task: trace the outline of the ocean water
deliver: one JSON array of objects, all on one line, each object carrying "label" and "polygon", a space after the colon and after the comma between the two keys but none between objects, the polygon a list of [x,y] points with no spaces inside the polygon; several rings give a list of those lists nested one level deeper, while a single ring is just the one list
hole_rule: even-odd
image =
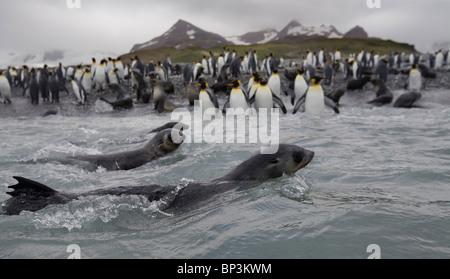
[{"label": "ocean water", "polygon": [[[375,108],[364,104],[356,93],[349,93],[342,98],[341,114],[337,115],[331,109],[318,116],[311,116],[303,113],[280,115],[279,142],[299,145],[315,152],[313,161],[294,175],[269,180],[249,189],[224,193],[205,206],[183,214],[172,215],[160,209],[162,205],[137,196],[123,197],[88,197],[63,205],[51,206],[35,213],[25,212],[18,216],[0,215],[0,258],[68,258],[67,248],[73,244],[78,245],[82,258],[137,258],[160,259],[183,258],[244,259],[351,258],[362,259],[371,256],[369,245],[378,245],[381,258],[450,258],[450,105],[450,91],[446,89],[431,89],[425,92],[421,101],[425,108],[397,109],[391,106]],[[62,165],[45,159],[65,157],[69,155],[110,153],[140,147],[153,136],[149,131],[170,121],[170,114],[113,112],[86,116],[12,117],[0,119],[0,203],[8,199],[6,186],[16,184],[12,176],[23,176],[40,182],[56,190],[78,193],[106,187],[156,184],[166,185],[208,180],[223,175],[259,150],[259,144],[214,144],[202,143],[182,144],[177,151],[134,170],[111,172],[104,171],[88,172],[75,166]]]}]

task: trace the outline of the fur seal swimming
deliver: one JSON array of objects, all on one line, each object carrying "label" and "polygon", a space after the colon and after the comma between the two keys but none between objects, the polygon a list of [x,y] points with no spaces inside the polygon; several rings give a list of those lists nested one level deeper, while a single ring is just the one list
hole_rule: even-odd
[{"label": "fur seal swimming", "polygon": [[[168,128],[160,131],[144,146],[139,149],[110,154],[92,155],[82,155],[56,160],[61,163],[77,165],[90,171],[94,171],[101,167],[102,167],[109,171],[124,170],[128,170],[139,167],[155,159],[175,151],[184,140],[184,136],[180,130],[179,133],[172,133],[172,128]],[[180,138],[172,138],[175,135]],[[181,123],[179,127],[184,127]]]},{"label": "fur seal swimming", "polygon": [[376,94],[377,98],[376,98],[371,101],[367,103],[372,104],[379,106],[384,105],[391,103],[393,99],[393,95],[392,93],[385,84],[383,80],[379,79],[375,79],[370,82],[375,86]]},{"label": "fur seal swimming", "polygon": [[131,94],[126,91],[122,86],[116,83],[111,83],[107,85],[109,89],[110,89],[116,93],[116,100],[114,101],[109,101],[104,98],[105,97],[100,97],[99,99],[111,105],[115,110],[126,109],[131,109],[133,106],[133,102]]},{"label": "fur seal swimming", "polygon": [[96,190],[80,194],[58,192],[43,184],[21,177],[14,177],[19,183],[15,185],[9,186],[13,191],[7,193],[12,197],[5,201],[3,208],[5,215],[17,215],[24,211],[36,212],[50,205],[65,204],[81,197],[111,195],[119,196],[124,195],[137,195],[146,197],[150,201],[157,201],[163,199],[167,202],[167,207],[162,210],[174,212],[186,212],[204,204],[211,198],[228,191],[248,188],[250,186],[255,186],[253,182],[261,182],[268,179],[280,177],[284,174],[293,174],[310,163],[314,156],[314,152],[307,150],[295,145],[280,144],[278,152],[274,154],[257,154],[240,164],[224,176],[204,182],[192,182],[182,187],[178,185],[168,185],[126,186]]}]

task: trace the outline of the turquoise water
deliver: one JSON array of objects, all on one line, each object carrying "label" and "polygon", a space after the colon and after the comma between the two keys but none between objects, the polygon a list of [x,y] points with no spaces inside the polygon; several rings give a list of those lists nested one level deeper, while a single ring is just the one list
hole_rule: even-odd
[{"label": "turquoise water", "polygon": [[[360,103],[358,96],[348,94],[343,97],[340,115],[328,109],[319,117],[298,113],[280,116],[280,142],[295,144],[316,152],[310,165],[293,175],[267,181],[247,190],[222,194],[206,206],[184,214],[172,215],[160,210],[161,204],[147,201],[141,197],[90,197],[59,206],[52,206],[35,213],[26,212],[18,216],[0,216],[0,258],[67,258],[70,254],[65,250],[73,243],[80,247],[82,258],[340,258],[366,258],[371,255],[365,251],[370,244],[379,245],[382,258],[450,258],[450,252],[450,136],[450,108],[448,104],[449,90],[432,89],[420,100],[427,108],[416,109],[374,108]],[[43,183],[59,191],[80,193],[94,189],[125,185],[174,184],[206,180],[223,175],[259,150],[256,144],[182,144],[176,152],[134,170],[113,172],[87,172],[79,168],[40,160],[70,155],[108,153],[140,147],[153,136],[147,132],[171,120],[170,114],[156,115],[151,111],[139,117],[136,113],[120,112],[79,117],[52,116],[47,118],[1,118],[0,167],[0,201],[7,200],[6,187],[16,182],[11,176],[23,176]]]}]

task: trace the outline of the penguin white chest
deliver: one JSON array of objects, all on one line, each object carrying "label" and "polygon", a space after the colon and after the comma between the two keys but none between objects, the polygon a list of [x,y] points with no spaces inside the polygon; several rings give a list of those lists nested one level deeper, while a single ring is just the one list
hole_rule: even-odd
[{"label": "penguin white chest", "polygon": [[255,106],[256,110],[262,109],[264,108],[268,110],[272,109],[273,107],[273,100],[272,93],[269,87],[267,86],[260,86],[256,92],[255,101]]},{"label": "penguin white chest", "polygon": [[214,104],[211,100],[207,92],[203,90],[201,90],[199,96],[199,101],[200,101],[202,105],[202,109],[203,113],[208,109],[213,108],[213,109],[215,108]]},{"label": "penguin white chest", "polygon": [[241,91],[243,90],[236,89],[232,89],[231,93],[230,94],[230,108],[241,108],[244,110],[248,109],[248,105],[243,92]]},{"label": "penguin white chest", "polygon": [[305,101],[305,111],[306,113],[315,114],[319,114],[323,112],[324,110],[324,95],[322,87],[317,85],[315,86],[310,87],[307,93]]},{"label": "penguin white chest", "polygon": [[11,88],[9,83],[6,77],[4,76],[0,76],[0,91],[3,97],[6,98],[10,98],[11,96]]},{"label": "penguin white chest", "polygon": [[302,75],[298,75],[295,80],[294,88],[296,99],[295,101],[298,101],[306,92],[308,88],[308,86],[303,76]]},{"label": "penguin white chest", "polygon": [[274,94],[278,97],[280,97],[280,94],[281,84],[279,76],[276,74],[274,74],[269,78],[268,85],[271,89],[273,93]]},{"label": "penguin white chest", "polygon": [[420,91],[420,90],[422,86],[422,82],[421,73],[417,70],[411,70],[409,80],[409,85],[408,83],[409,90],[414,91]]}]

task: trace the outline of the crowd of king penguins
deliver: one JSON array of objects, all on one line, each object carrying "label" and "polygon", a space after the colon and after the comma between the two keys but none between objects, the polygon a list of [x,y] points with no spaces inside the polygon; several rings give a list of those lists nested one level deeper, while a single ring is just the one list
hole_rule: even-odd
[{"label": "crowd of king penguins", "polygon": [[[213,108],[224,113],[230,108],[246,110],[253,107],[257,110],[279,108],[285,115],[288,111],[285,104],[289,103],[292,107],[291,113],[295,114],[300,111],[311,114],[321,114],[328,106],[336,113],[340,113],[340,98],[348,91],[361,90],[371,85],[377,96],[368,103],[379,106],[394,102],[392,93],[387,85],[389,75],[403,75],[407,77],[404,86],[407,92],[395,101],[394,107],[411,107],[421,96],[420,92],[426,84],[426,80],[436,78],[436,71],[448,70],[450,66],[449,52],[440,50],[433,54],[409,54],[394,52],[383,54],[363,49],[358,53],[344,53],[339,49],[331,50],[305,50],[301,57],[287,61],[271,52],[262,58],[256,50],[250,50],[240,54],[236,51],[225,48],[219,53],[212,52],[191,63],[173,65],[169,54],[160,61],[144,61],[135,55],[125,62],[118,58],[107,58],[100,60],[93,58],[90,65],[65,66],[60,64],[51,68],[46,65],[38,68],[31,68],[25,65],[17,68],[12,66],[0,71],[0,94],[5,104],[11,104],[12,88],[19,88],[22,95],[30,99],[32,105],[41,102],[59,103],[61,90],[73,95],[76,104],[84,105],[93,93],[101,95],[109,90],[117,92],[118,100],[114,107],[120,108],[120,104],[126,104],[126,108],[131,108],[130,103],[154,103],[154,107],[158,112],[171,111],[175,108],[167,103],[167,94],[175,93],[186,98],[186,104],[193,105],[197,99],[201,104],[203,111]],[[174,82],[180,81],[184,86],[174,86]],[[222,91],[224,98],[217,98]]]}]

